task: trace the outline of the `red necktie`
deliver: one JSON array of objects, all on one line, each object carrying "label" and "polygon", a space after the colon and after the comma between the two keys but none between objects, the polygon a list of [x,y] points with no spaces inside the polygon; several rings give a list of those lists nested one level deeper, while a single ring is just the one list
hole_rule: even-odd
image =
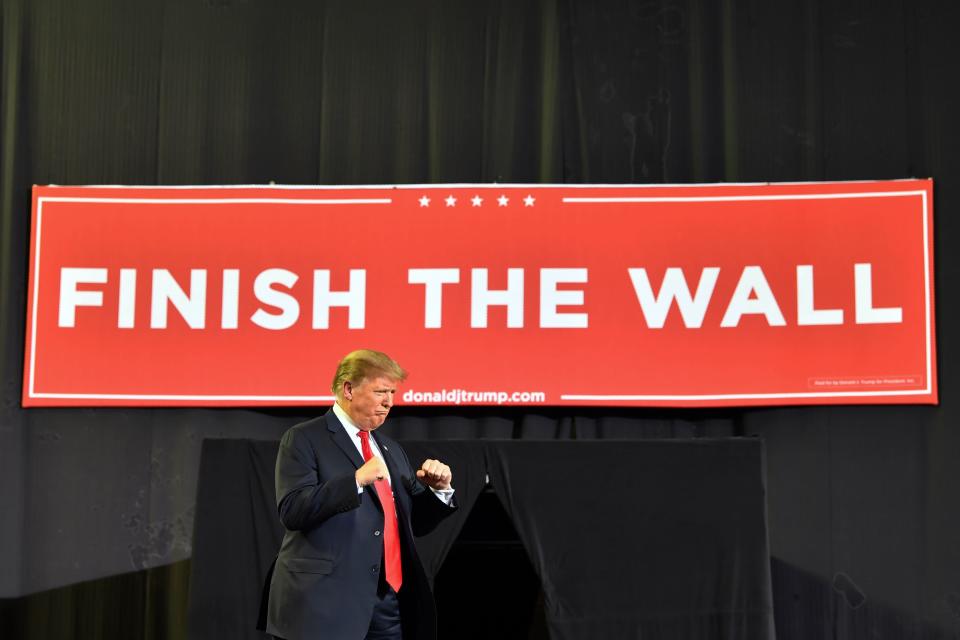
[{"label": "red necktie", "polygon": [[[384,479],[375,481],[374,486],[382,506],[384,514],[384,531],[383,535],[384,549],[384,564],[386,581],[395,591],[399,591],[402,581],[401,554],[398,525],[393,495],[388,481]],[[369,461],[374,456],[369,441],[369,432],[360,430],[361,448],[364,460]]]}]

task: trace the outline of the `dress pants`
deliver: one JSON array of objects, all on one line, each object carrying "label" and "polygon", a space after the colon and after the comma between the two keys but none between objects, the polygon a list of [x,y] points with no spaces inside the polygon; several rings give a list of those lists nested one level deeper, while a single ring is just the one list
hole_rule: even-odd
[{"label": "dress pants", "polygon": [[[374,608],[370,626],[364,640],[402,640],[402,628],[401,624],[399,602],[395,591],[387,586],[385,594],[378,596],[377,602]],[[275,640],[284,640],[276,636],[270,636]],[[324,637],[320,632],[319,637]]]},{"label": "dress pants", "polygon": [[367,633],[365,640],[402,640],[402,631],[399,602],[395,591],[391,588],[387,587],[384,594],[378,598],[374,608],[370,626]]}]

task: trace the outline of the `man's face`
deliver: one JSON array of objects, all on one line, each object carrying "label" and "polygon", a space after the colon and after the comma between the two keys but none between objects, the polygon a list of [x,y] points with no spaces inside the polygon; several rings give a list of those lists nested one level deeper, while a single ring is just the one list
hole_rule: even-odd
[{"label": "man's face", "polygon": [[397,386],[397,381],[387,377],[380,376],[375,378],[366,378],[358,385],[344,384],[345,409],[357,426],[361,429],[367,431],[374,430],[383,424],[393,404]]}]

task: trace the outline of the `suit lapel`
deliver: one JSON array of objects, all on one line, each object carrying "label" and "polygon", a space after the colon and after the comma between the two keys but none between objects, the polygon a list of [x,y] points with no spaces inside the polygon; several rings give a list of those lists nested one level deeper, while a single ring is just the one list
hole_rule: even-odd
[{"label": "suit lapel", "polygon": [[385,461],[390,474],[391,483],[399,482],[399,476],[396,464],[394,464],[393,453],[390,447],[384,443],[382,439],[373,432],[373,436]]},{"label": "suit lapel", "polygon": [[[349,459],[355,468],[362,466],[364,461],[356,446],[351,440],[345,429],[331,408],[326,415],[327,427],[331,434],[331,438],[339,447]],[[387,463],[392,479],[399,476],[394,475],[395,466],[390,461],[390,455],[378,438],[377,443]],[[374,485],[369,485],[364,488],[364,494],[371,496],[382,512],[383,508]]]},{"label": "suit lapel", "polygon": [[350,439],[345,429],[331,408],[325,415],[328,429],[331,434],[331,438],[349,459],[355,468],[359,468],[364,462],[355,444]]},{"label": "suit lapel", "polygon": [[387,465],[390,474],[391,482],[391,486],[394,498],[395,507],[398,512],[403,511],[405,507],[404,497],[406,493],[406,489],[403,484],[403,480],[400,466],[396,463],[395,453],[392,446],[387,444],[379,437],[374,433],[374,437]]}]

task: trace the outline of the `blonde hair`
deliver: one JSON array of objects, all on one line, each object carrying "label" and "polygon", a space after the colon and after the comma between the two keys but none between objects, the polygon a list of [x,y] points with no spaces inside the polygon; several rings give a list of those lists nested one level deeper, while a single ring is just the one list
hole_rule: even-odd
[{"label": "blonde hair", "polygon": [[331,387],[334,394],[340,399],[344,382],[349,382],[353,385],[360,385],[364,380],[382,376],[398,381],[404,380],[407,376],[407,372],[394,360],[386,354],[375,350],[361,349],[348,354],[339,362]]}]

